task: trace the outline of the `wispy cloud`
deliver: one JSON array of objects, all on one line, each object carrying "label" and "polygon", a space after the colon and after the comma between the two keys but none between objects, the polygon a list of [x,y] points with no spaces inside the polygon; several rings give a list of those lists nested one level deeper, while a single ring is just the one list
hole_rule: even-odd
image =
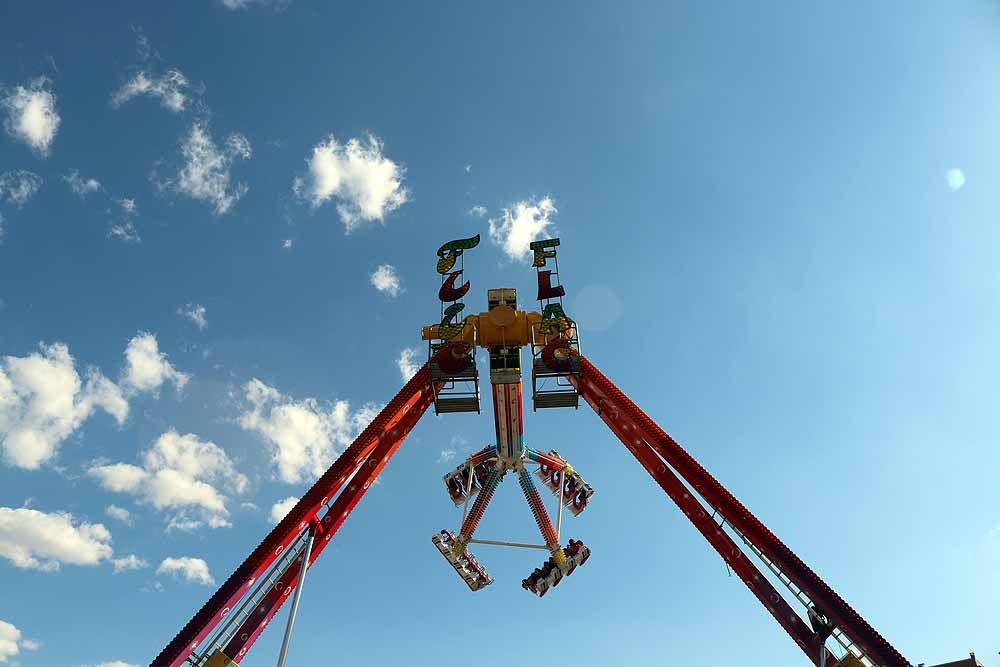
[{"label": "wispy cloud", "polygon": [[148,95],[158,99],[163,107],[175,113],[183,111],[189,100],[186,92],[190,85],[188,80],[183,73],[176,69],[172,69],[162,75],[157,77],[145,71],[139,71],[121,86],[112,97],[112,106],[117,108],[134,98],[139,96]]},{"label": "wispy cloud", "polygon": [[134,222],[138,210],[137,205],[133,198],[114,198],[114,203],[117,205],[122,217],[118,223],[113,225],[109,230],[108,235],[116,238],[126,243],[140,243],[141,239]]},{"label": "wispy cloud", "polygon": [[371,284],[379,291],[393,298],[397,297],[402,290],[400,280],[395,268],[391,265],[387,264],[382,264],[377,267],[370,277]]},{"label": "wispy cloud", "polygon": [[84,198],[89,194],[103,190],[101,183],[92,178],[85,178],[81,177],[78,170],[74,169],[67,174],[63,176],[63,180],[68,184],[72,192],[82,198]]},{"label": "wispy cloud", "polygon": [[15,170],[0,175],[0,198],[18,208],[23,207],[38,191],[43,183],[41,177],[34,173],[23,170]]},{"label": "wispy cloud", "polygon": [[175,179],[159,185],[164,189],[171,189],[194,199],[209,203],[216,215],[225,215],[248,191],[248,186],[242,182],[233,182],[231,169],[236,159],[249,159],[252,154],[250,141],[240,133],[231,133],[220,148],[213,140],[206,122],[197,120],[190,128],[181,145],[181,152],[184,162]]},{"label": "wispy cloud", "polygon": [[204,305],[189,303],[177,309],[177,314],[187,319],[196,325],[199,330],[204,330],[207,326],[207,311]]}]

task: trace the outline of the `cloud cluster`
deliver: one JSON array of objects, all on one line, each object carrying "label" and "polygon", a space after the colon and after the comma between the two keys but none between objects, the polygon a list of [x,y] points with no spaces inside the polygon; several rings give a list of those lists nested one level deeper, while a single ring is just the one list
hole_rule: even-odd
[{"label": "cloud cluster", "polygon": [[22,632],[12,624],[8,622],[0,620],[0,663],[6,662],[8,658],[18,655],[21,649],[30,650],[37,650],[41,645],[39,642],[22,638]]},{"label": "cloud cluster", "polygon": [[76,370],[74,361],[64,343],[42,345],[40,351],[25,357],[6,356],[0,364],[0,450],[7,465],[28,469],[36,469],[55,455],[58,445],[73,432],[98,408],[108,412],[121,426],[128,414],[128,404],[120,388],[94,368],[88,369],[84,380]]},{"label": "cloud cluster", "polygon": [[245,492],[249,480],[236,470],[235,464],[221,448],[211,441],[203,441],[193,434],[180,435],[173,429],[162,434],[142,456],[141,466],[125,463],[116,463],[91,466],[86,472],[109,491],[134,495],[142,502],[168,513],[168,529],[193,530],[205,525],[211,528],[230,526],[227,498],[219,486],[239,494]]},{"label": "cloud cluster", "polygon": [[96,179],[81,177],[78,170],[72,169],[67,175],[63,176],[63,180],[67,182],[72,192],[82,198],[85,198],[88,194],[100,191],[104,188]]},{"label": "cloud cluster", "polygon": [[6,114],[4,126],[8,134],[14,138],[27,144],[40,156],[45,157],[49,154],[50,148],[59,127],[61,120],[55,108],[56,99],[50,88],[50,81],[42,76],[30,82],[27,87],[18,86],[0,92],[0,106]]},{"label": "cloud cluster", "polygon": [[553,200],[548,196],[539,201],[529,200],[516,202],[512,207],[503,209],[501,217],[489,220],[489,232],[491,240],[512,260],[522,260],[531,258],[530,243],[546,236],[552,223],[550,217],[557,212]]},{"label": "cloud cluster", "polygon": [[175,113],[183,111],[189,100],[185,92],[189,87],[189,80],[178,69],[171,69],[165,74],[158,77],[152,76],[145,71],[139,71],[116,91],[112,98],[112,106],[116,108],[138,96],[148,95],[158,99],[163,107]]},{"label": "cloud cluster", "polygon": [[397,297],[400,293],[402,289],[400,280],[395,268],[391,265],[387,264],[382,264],[377,267],[370,277],[371,284],[379,291],[393,298]]},{"label": "cloud cluster", "polygon": [[307,159],[308,176],[295,178],[293,189],[295,194],[317,208],[331,199],[337,199],[337,210],[346,231],[350,232],[367,222],[384,221],[385,216],[398,208],[408,200],[409,192],[402,184],[405,169],[383,155],[383,145],[374,135],[368,135],[365,141],[355,138],[342,145],[333,135],[313,148],[313,154]]},{"label": "cloud cluster", "polygon": [[121,383],[130,393],[141,392],[157,392],[162,385],[168,382],[172,383],[177,391],[181,391],[191,377],[177,370],[167,359],[165,354],[159,351],[157,340],[153,333],[141,332],[130,340],[125,351],[126,363]]},{"label": "cloud cluster", "polygon": [[175,179],[165,185],[196,200],[208,202],[216,215],[226,214],[248,192],[248,186],[241,182],[232,183],[231,168],[236,158],[249,159],[252,153],[250,141],[239,132],[229,135],[221,148],[214,143],[206,122],[196,121],[180,145],[184,163]]},{"label": "cloud cluster", "polygon": [[214,578],[210,574],[207,563],[203,559],[190,557],[166,557],[157,568],[156,574],[172,574],[181,576],[188,581],[211,586],[215,584]]},{"label": "cloud cluster", "polygon": [[187,319],[196,325],[200,331],[207,327],[207,310],[203,305],[197,304],[187,304],[177,309],[177,314]]},{"label": "cloud cluster", "polygon": [[15,170],[0,175],[0,198],[18,208],[23,207],[38,191],[43,183],[41,177],[31,172],[23,170]]},{"label": "cloud cluster", "polygon": [[260,434],[271,448],[271,458],[277,470],[278,478],[285,482],[296,483],[315,480],[328,468],[336,457],[376,415],[379,408],[372,404],[366,404],[353,412],[348,401],[340,400],[328,406],[322,406],[314,397],[296,401],[283,395],[276,389],[255,378],[244,385],[245,399],[249,408],[239,417],[239,424],[243,429]]},{"label": "cloud cluster", "polygon": [[29,508],[13,508],[0,507],[0,557],[10,561],[15,567],[48,571],[58,570],[62,564],[93,566],[112,557],[111,534],[103,524],[94,524],[78,521],[69,513],[47,513]]},{"label": "cloud cluster", "polygon": [[404,382],[408,382],[419,370],[422,365],[415,360],[420,351],[416,348],[405,348],[401,350],[396,362]]}]

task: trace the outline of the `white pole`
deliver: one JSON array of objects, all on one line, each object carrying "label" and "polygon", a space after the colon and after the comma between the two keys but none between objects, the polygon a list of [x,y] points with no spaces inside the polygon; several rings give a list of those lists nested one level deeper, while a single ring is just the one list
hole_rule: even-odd
[{"label": "white pole", "polygon": [[557,524],[556,529],[558,542],[560,540],[561,532],[561,521],[563,508],[565,481],[565,467],[560,473],[560,485],[559,500],[557,512]]},{"label": "white pole", "polygon": [[300,568],[298,582],[296,587],[278,660],[277,667],[284,667],[286,655],[304,583],[306,571],[309,565],[309,560],[314,539],[314,532],[309,528],[309,536],[304,551]]}]

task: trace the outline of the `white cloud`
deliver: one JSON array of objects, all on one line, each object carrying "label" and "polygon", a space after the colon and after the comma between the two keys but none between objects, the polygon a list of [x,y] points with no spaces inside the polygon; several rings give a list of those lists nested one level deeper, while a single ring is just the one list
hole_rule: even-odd
[{"label": "white cloud", "polygon": [[346,231],[350,232],[367,222],[384,221],[385,216],[398,208],[408,200],[409,191],[402,185],[405,169],[384,156],[382,143],[374,135],[368,135],[366,142],[355,138],[342,145],[333,135],[313,148],[313,155],[307,159],[309,175],[295,178],[293,189],[296,195],[308,200],[315,209],[334,197],[337,201],[337,210]]},{"label": "white cloud", "polygon": [[20,649],[32,651],[41,647],[40,642],[28,639],[23,639],[20,630],[10,623],[5,621],[0,620],[0,663],[4,663],[10,658],[19,654]]},{"label": "white cloud", "polygon": [[209,571],[207,564],[203,559],[188,557],[167,557],[161,563],[157,569],[155,574],[178,574],[188,581],[208,585],[214,585],[215,582]]},{"label": "white cloud", "polygon": [[63,180],[68,184],[72,192],[84,199],[90,193],[101,191],[104,187],[95,179],[81,177],[78,170],[72,169],[67,175],[63,176]]},{"label": "white cloud", "polygon": [[127,221],[112,226],[109,230],[108,235],[117,238],[126,243],[140,243],[141,239],[133,222]]},{"label": "white cloud", "polygon": [[469,210],[469,214],[475,217],[486,217],[488,213],[488,209],[481,205],[476,205]]},{"label": "white cloud", "polygon": [[466,173],[470,173],[472,169],[472,165],[470,164],[466,164],[464,168],[464,169]]},{"label": "white cloud", "polygon": [[110,228],[109,235],[127,243],[140,243],[141,239],[134,223],[134,218],[137,213],[137,204],[133,198],[115,198],[114,201],[120,207],[123,220]]},{"label": "white cloud", "polygon": [[125,352],[126,365],[121,382],[127,389],[142,392],[156,392],[165,382],[172,382],[178,392],[189,382],[190,376],[177,370],[167,359],[165,354],[160,352],[155,335],[147,332],[141,332],[129,341]]},{"label": "white cloud", "polygon": [[135,97],[142,95],[149,95],[159,99],[162,106],[175,113],[183,110],[188,102],[188,98],[185,92],[189,87],[188,79],[177,69],[172,69],[160,77],[152,76],[143,70],[136,74],[116,91],[112,98],[112,106],[116,108]]},{"label": "white cloud", "polygon": [[284,239],[282,242],[282,248],[284,249],[288,249],[292,247],[293,245],[293,240],[291,239]]},{"label": "white cloud", "polygon": [[4,621],[0,621],[0,662],[6,662],[8,658],[15,656],[19,653],[19,642],[21,638],[21,632],[13,625]]},{"label": "white cloud", "polygon": [[51,571],[58,570],[62,564],[93,566],[112,556],[111,535],[104,525],[79,522],[69,513],[46,513],[30,508],[13,508],[0,507],[0,557],[9,560],[15,567]]},{"label": "white cloud", "polygon": [[111,563],[113,568],[113,574],[119,574],[123,572],[128,571],[143,569],[149,566],[148,562],[133,554],[131,554],[124,557],[111,559]]},{"label": "white cloud", "polygon": [[173,429],[162,434],[143,455],[141,467],[125,463],[94,465],[86,471],[109,491],[136,495],[140,501],[151,505],[157,509],[169,511],[168,528],[191,531],[205,525],[211,528],[229,527],[227,497],[215,485],[222,485],[238,494],[245,492],[249,483],[246,476],[236,471],[235,464],[221,448],[211,441],[203,441],[193,434],[180,435]]},{"label": "white cloud", "polygon": [[137,214],[137,205],[134,199],[125,198],[115,200],[122,210],[124,214],[131,216]]},{"label": "white cloud", "polygon": [[126,509],[112,504],[105,508],[105,514],[109,517],[127,525],[132,525],[132,520],[131,513]]},{"label": "white cloud", "polygon": [[353,412],[348,401],[340,400],[325,408],[314,397],[296,401],[283,395],[276,389],[255,378],[244,385],[245,398],[251,408],[240,415],[239,424],[243,429],[258,432],[272,448],[272,460],[276,467],[278,478],[290,484],[315,480],[326,470],[336,457],[376,415],[379,408],[372,404],[366,404]]},{"label": "white cloud", "polygon": [[489,220],[489,233],[493,242],[501,247],[507,256],[513,260],[527,259],[531,257],[530,242],[543,238],[552,223],[550,216],[558,212],[551,198],[545,197],[536,203],[534,200],[520,201],[514,204],[512,208],[505,208],[501,218]]},{"label": "white cloud", "polygon": [[75,363],[65,344],[58,343],[48,346],[42,344],[40,352],[24,357],[6,356],[0,364],[0,450],[7,465],[33,470],[55,456],[59,444],[71,434],[99,407],[113,416],[121,426],[128,414],[128,404],[119,387],[93,368],[87,370],[85,382],[76,371]]},{"label": "white cloud", "polygon": [[280,522],[291,510],[299,500],[299,497],[291,496],[275,503],[270,510],[270,517],[272,522],[276,524]]},{"label": "white cloud", "polygon": [[221,4],[228,9],[233,10],[239,10],[248,8],[252,4],[266,5],[281,1],[279,0],[221,0]]},{"label": "white cloud", "polygon": [[946,172],[946,178],[949,188],[953,191],[958,191],[965,185],[966,179],[962,170],[953,167]]},{"label": "white cloud", "polygon": [[189,320],[197,326],[199,330],[205,329],[207,325],[207,321],[206,317],[207,311],[203,305],[197,304],[188,304],[177,309],[177,314]]},{"label": "white cloud", "polygon": [[419,370],[421,366],[415,360],[420,351],[416,348],[405,348],[401,350],[396,362],[404,382],[408,382]]},{"label": "white cloud", "polygon": [[60,117],[55,109],[56,98],[49,88],[50,81],[44,77],[40,77],[30,82],[28,87],[18,86],[3,91],[0,105],[7,114],[4,124],[9,135],[27,144],[38,154],[43,157],[47,156],[61,121]]},{"label": "white cloud", "polygon": [[374,273],[371,274],[370,279],[371,284],[379,291],[385,293],[394,298],[398,296],[402,290],[400,280],[395,268],[391,265],[387,264],[382,264],[377,267]]},{"label": "white cloud", "polygon": [[248,192],[248,186],[241,182],[233,183],[230,171],[235,158],[249,159],[252,153],[249,140],[244,136],[235,132],[227,138],[222,149],[215,144],[205,123],[199,120],[192,125],[188,134],[182,143],[181,150],[185,162],[175,181],[167,184],[175,190],[192,198],[210,203],[216,215],[224,215]]},{"label": "white cloud", "polygon": [[3,174],[0,178],[0,197],[18,208],[23,207],[38,191],[42,184],[42,179],[36,174],[23,170],[15,170]]},{"label": "white cloud", "polygon": [[445,450],[441,450],[438,460],[439,463],[448,463],[452,462],[456,458],[457,452],[453,449],[447,449]]}]

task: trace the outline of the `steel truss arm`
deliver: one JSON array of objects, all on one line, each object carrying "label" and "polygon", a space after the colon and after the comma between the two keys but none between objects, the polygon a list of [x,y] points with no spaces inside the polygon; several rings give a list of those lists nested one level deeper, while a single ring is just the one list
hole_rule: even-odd
[{"label": "steel truss arm", "polygon": [[[179,667],[201,643],[215,627],[219,625],[262,575],[295,544],[301,543],[303,535],[311,524],[320,530],[310,561],[314,561],[382,468],[432,402],[432,390],[426,363],[383,409],[268,535],[153,661],[149,667]],[[269,619],[292,589],[297,578],[301,559],[295,558],[282,575],[281,594],[273,597],[265,613]],[[240,640],[247,649],[265,625],[266,621],[251,631],[236,633],[229,641]],[[355,472],[352,484],[329,505],[336,493]],[[263,609],[267,595],[254,608]],[[330,509],[322,516],[318,516],[326,506]],[[273,586],[268,596],[279,587]]]},{"label": "steel truss arm", "polygon": [[[879,667],[909,667],[910,663],[744,506],[588,360],[581,355],[581,376],[568,376],[585,400],[677,504],[685,514],[815,664],[820,665],[819,636],[803,622],[730,537],[712,518],[679,479],[678,475],[729,523],[768,558],[826,614],[830,621],[852,640]],[[826,664],[831,665],[837,660],[828,654]]]}]

